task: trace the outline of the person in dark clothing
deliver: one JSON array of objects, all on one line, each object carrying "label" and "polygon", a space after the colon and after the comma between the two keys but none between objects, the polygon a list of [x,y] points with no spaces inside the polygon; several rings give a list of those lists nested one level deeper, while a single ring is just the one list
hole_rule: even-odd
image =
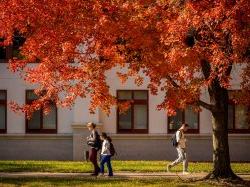
[{"label": "person in dark clothing", "polygon": [[92,163],[94,167],[94,170],[92,174],[90,175],[97,176],[100,171],[100,169],[97,162],[97,155],[99,148],[99,135],[95,128],[96,128],[96,124],[90,122],[90,123],[87,124],[88,129],[91,133],[87,138],[87,144],[89,145],[90,149],[89,154],[89,159]]}]

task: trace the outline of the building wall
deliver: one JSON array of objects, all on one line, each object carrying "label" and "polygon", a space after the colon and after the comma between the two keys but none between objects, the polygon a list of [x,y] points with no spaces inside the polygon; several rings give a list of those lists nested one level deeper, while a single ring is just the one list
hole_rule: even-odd
[{"label": "building wall", "polygon": [[72,150],[73,152],[73,146],[72,135],[24,135],[11,134],[7,135],[0,135],[0,160],[73,160]]},{"label": "building wall", "polygon": [[[104,131],[109,133],[113,138],[118,154],[114,159],[131,160],[173,160],[177,154],[170,142],[171,135],[167,131],[167,116],[165,111],[160,111],[156,110],[157,105],[161,103],[164,93],[161,92],[156,96],[149,94],[149,134],[117,134],[116,119],[116,108],[113,107],[109,116],[98,110],[93,114],[88,113],[88,108],[90,99],[77,99],[73,109],[58,109],[58,133],[50,135],[46,134],[25,134],[25,123],[24,114],[16,114],[8,108],[7,119],[7,134],[0,134],[0,159],[9,159],[56,160],[81,160],[85,159],[85,153],[88,149],[85,141],[88,134],[85,124],[90,121],[97,122],[99,131]],[[188,152],[190,160],[201,161],[212,161],[211,118],[211,113],[204,108],[200,114],[200,133],[187,135],[189,148]],[[35,88],[25,83],[16,75],[7,71],[7,64],[0,64],[0,89],[5,89],[8,91],[7,96],[8,102],[13,100],[21,104],[25,104],[25,90]],[[230,152],[232,161],[250,161],[250,134],[230,134]],[[131,78],[125,84],[121,85],[118,78],[115,73],[118,68],[116,68],[111,71],[107,72],[107,81],[110,86],[110,92],[115,96],[117,90],[122,89],[127,90],[142,90],[147,89],[147,78],[142,86],[137,87]],[[239,89],[239,79],[236,72],[239,71],[235,66],[232,81],[233,89]],[[208,92],[204,90],[201,97],[205,101],[209,102]]]},{"label": "building wall", "polygon": [[[7,90],[7,100],[8,102],[13,101],[17,102],[19,104],[25,104],[25,98],[26,90],[30,89],[34,89],[34,86],[26,83],[19,78],[17,74],[11,73],[7,68],[7,64],[5,63],[0,63],[0,90]],[[7,133],[12,134],[25,134],[25,118],[24,114],[18,114],[14,112],[8,107],[7,116]],[[58,134],[65,133],[72,133],[72,129],[71,126],[73,119],[73,110],[71,109],[63,109],[59,108],[58,111]]]},{"label": "building wall", "polygon": [[[73,153],[73,145],[72,130],[71,126],[73,119],[73,109],[58,109],[58,125],[57,134],[25,134],[25,118],[24,114],[20,114],[14,113],[8,106],[7,115],[7,134],[0,134],[0,159],[3,160],[72,160],[73,158],[72,151]],[[7,90],[7,102],[14,101],[20,104],[25,104],[25,96],[26,90],[30,89],[34,89],[34,86],[26,84],[25,82],[20,79],[18,75],[10,72],[7,68],[8,64],[0,63],[0,90]]]},{"label": "building wall", "polygon": [[[72,133],[71,124],[75,123],[79,124],[83,124],[89,121],[91,121],[104,124],[103,130],[110,133],[116,133],[116,108],[112,106],[111,114],[108,116],[102,112],[97,109],[96,114],[89,114],[88,108],[90,99],[80,99],[78,98],[73,108],[71,109],[63,109],[59,108],[58,113],[58,133]],[[0,63],[0,89],[7,89],[7,97],[8,101],[15,101],[20,104],[25,104],[25,90],[34,88],[34,85],[29,85],[20,79],[18,75],[12,73],[7,70],[7,64]],[[149,134],[167,134],[167,117],[166,112],[162,110],[160,111],[156,110],[157,105],[161,103],[165,93],[159,92],[157,96],[149,94]],[[110,92],[114,95],[116,95],[116,91],[120,89],[128,90],[135,89],[141,90],[143,89],[147,89],[147,84],[148,80],[146,77],[143,85],[139,87],[135,85],[133,79],[130,78],[125,84],[121,84],[116,74],[119,68],[115,68],[107,73],[107,81],[110,86]],[[7,132],[13,134],[14,133],[25,134],[25,125],[24,114],[15,114],[12,110],[8,109],[7,117],[8,125]],[[204,108],[200,114],[200,134],[204,134],[211,133],[211,115],[209,111]],[[237,89],[239,86],[239,76],[237,79],[237,71],[241,71],[235,66],[232,73],[233,77],[232,81],[233,89]],[[202,100],[209,102],[209,97],[207,91],[204,90],[201,96]],[[126,71],[124,69],[120,69],[121,72]]]},{"label": "building wall", "polygon": [[[122,160],[173,160],[177,157],[177,153],[171,142],[171,135],[167,134],[162,135],[156,134],[110,134],[112,138],[117,154],[113,159]],[[187,134],[186,137],[188,141],[187,146],[188,159],[191,161],[212,161],[212,134]],[[231,161],[249,161],[250,155],[249,148],[250,150],[250,136],[246,134],[245,135],[231,134],[229,136],[229,141]],[[87,145],[83,141],[89,133],[85,125],[81,124],[73,125],[73,135],[74,153],[73,160],[81,160],[85,159],[85,154],[89,149]],[[102,124],[98,124],[97,128],[99,132],[102,132],[103,130]]]},{"label": "building wall", "polygon": [[[145,135],[137,136],[128,136],[120,135],[122,136],[114,135],[113,139],[117,152],[116,159],[127,160],[174,160],[177,155],[175,148],[171,144],[171,136],[167,135],[163,136],[143,136]],[[212,139],[211,135],[186,135],[188,142],[187,155],[188,153],[188,159],[192,161],[212,161]],[[250,150],[250,137],[248,136],[230,135],[229,140],[231,161],[249,161],[250,155],[249,148]]]},{"label": "building wall", "polygon": [[[157,110],[157,105],[161,104],[165,95],[166,94],[160,91],[159,90],[158,95],[152,95],[149,91],[149,134],[160,135],[169,133],[167,131],[168,117],[166,111],[162,110]],[[116,95],[117,90],[147,90],[147,84],[149,80],[145,77],[144,83],[139,87],[135,85],[133,79],[129,78],[125,84],[121,84],[118,77],[117,78],[116,72],[119,71],[124,72],[124,69],[119,70],[119,68],[114,68],[113,70],[108,72],[107,81],[110,86],[110,92],[114,95]],[[113,107],[109,116],[99,110],[99,122],[104,124],[103,129],[106,132],[115,134],[117,131],[116,109],[117,108]],[[200,113],[200,134],[207,134],[212,132],[211,123],[211,114],[208,110],[204,109]],[[201,97],[203,101],[209,102],[209,97],[208,92],[204,90]],[[87,121],[81,121],[83,123]],[[143,74],[140,75],[143,76]]]}]

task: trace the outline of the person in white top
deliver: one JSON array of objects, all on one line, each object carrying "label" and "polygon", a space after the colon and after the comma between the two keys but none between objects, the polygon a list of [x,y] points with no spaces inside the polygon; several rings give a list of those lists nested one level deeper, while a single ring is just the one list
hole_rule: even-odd
[{"label": "person in white top", "polygon": [[167,166],[167,170],[170,171],[171,168],[176,165],[180,163],[181,162],[183,162],[183,174],[188,174],[188,165],[186,149],[186,139],[184,133],[185,132],[188,130],[188,124],[184,123],[176,133],[176,142],[178,143],[176,149],[177,149],[178,157],[176,160]]},{"label": "person in white top", "polygon": [[110,144],[111,138],[107,136],[107,134],[106,133],[102,133],[101,136],[101,140],[103,141],[102,146],[101,154],[100,167],[100,175],[104,175],[104,164],[107,163],[108,172],[109,172],[108,176],[113,176],[113,174],[111,162],[111,158],[112,156],[110,152]]}]

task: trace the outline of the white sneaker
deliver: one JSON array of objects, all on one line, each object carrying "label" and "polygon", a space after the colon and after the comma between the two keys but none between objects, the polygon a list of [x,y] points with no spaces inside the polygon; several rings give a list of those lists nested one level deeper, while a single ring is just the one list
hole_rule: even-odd
[{"label": "white sneaker", "polygon": [[104,173],[100,173],[99,172],[98,177],[104,177]]},{"label": "white sneaker", "polygon": [[167,172],[170,172],[172,166],[171,165],[167,165]]},{"label": "white sneaker", "polygon": [[191,173],[187,171],[183,171],[183,175],[187,175]]}]

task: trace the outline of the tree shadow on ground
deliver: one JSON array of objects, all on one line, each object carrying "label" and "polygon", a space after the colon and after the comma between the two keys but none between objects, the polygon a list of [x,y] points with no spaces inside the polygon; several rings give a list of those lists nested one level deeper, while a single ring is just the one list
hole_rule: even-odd
[{"label": "tree shadow on ground", "polygon": [[[63,187],[70,186],[87,187],[91,186],[94,187],[109,186],[116,187],[120,186],[125,187],[141,186],[146,187],[158,187],[162,186],[167,187],[189,187],[200,186],[204,187],[223,186],[231,186],[224,183],[220,183],[212,181],[195,181],[197,182],[178,180],[180,179],[158,178],[132,178],[134,179],[128,178],[115,178],[117,177],[109,178],[104,177],[98,178],[100,177],[94,178],[95,177],[87,178],[55,178],[49,177],[31,178],[25,177],[27,178],[0,178],[0,186],[6,186],[10,187],[19,186],[58,186]],[[249,185],[250,181],[246,181],[245,186]],[[237,184],[233,186],[238,186]]]}]

